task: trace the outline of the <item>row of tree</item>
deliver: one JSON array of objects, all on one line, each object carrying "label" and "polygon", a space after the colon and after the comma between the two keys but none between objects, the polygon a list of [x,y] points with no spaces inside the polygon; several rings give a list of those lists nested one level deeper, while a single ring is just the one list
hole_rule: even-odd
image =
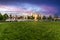
[{"label": "row of tree", "polygon": [[52,16],[51,15],[47,17],[45,16],[44,15],[42,19],[44,20],[51,21],[56,21],[60,20],[60,19],[57,18],[60,18],[56,15]]},{"label": "row of tree", "polygon": [[[44,16],[41,18],[38,14],[37,20],[40,21],[38,20],[50,21],[57,21],[58,19],[53,20],[55,19],[53,18],[60,18],[56,15],[55,15],[52,17],[51,15],[47,17],[45,16]],[[28,16],[28,19],[34,19],[34,17],[32,16]]]},{"label": "row of tree", "polygon": [[[41,18],[38,14],[37,20],[41,20],[52,21],[56,21],[57,19],[54,20],[54,18],[58,18],[57,14],[56,16],[55,14],[53,18],[51,15],[49,17],[43,16],[42,20]],[[8,16],[9,15],[5,13],[3,16],[0,12],[0,21],[4,21],[9,18],[11,19],[12,17],[12,15]],[[31,16],[27,16],[27,19],[34,19],[33,15]],[[22,17],[24,16],[20,17],[20,18],[24,18]],[[16,18],[18,18],[17,15]]]}]

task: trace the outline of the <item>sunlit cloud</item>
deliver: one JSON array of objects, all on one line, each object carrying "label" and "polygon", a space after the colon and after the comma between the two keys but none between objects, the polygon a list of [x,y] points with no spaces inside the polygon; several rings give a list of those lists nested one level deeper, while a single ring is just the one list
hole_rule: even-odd
[{"label": "sunlit cloud", "polygon": [[33,12],[37,12],[41,14],[47,15],[50,14],[48,15],[52,15],[56,13],[57,13],[58,10],[54,7],[53,6],[43,5],[37,5],[25,3],[23,3],[18,6],[13,6],[9,5],[11,6],[5,5],[0,5],[0,12],[2,12],[3,11],[4,12],[6,11],[9,12],[7,11],[14,12],[16,15],[17,13],[20,14],[18,13],[23,14],[27,14],[25,13],[31,14]]}]

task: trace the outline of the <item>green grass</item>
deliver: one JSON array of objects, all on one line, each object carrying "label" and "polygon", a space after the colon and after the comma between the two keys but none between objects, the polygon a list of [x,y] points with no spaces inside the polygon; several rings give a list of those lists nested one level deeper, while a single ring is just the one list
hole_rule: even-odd
[{"label": "green grass", "polygon": [[0,40],[60,40],[60,22],[4,22],[0,24]]}]

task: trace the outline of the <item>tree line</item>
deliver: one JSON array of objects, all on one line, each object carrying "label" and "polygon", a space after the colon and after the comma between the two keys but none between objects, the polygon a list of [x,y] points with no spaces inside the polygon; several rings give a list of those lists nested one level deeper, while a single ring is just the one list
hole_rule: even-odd
[{"label": "tree line", "polygon": [[[53,18],[51,15],[47,17],[45,16],[42,17],[42,20],[41,18],[38,14],[37,20],[40,21],[38,20],[49,21],[57,21],[59,19],[53,19],[56,18],[60,18],[56,15],[55,14]],[[6,12],[3,16],[0,12],[0,21],[4,21],[9,18],[11,19],[12,17],[12,15],[8,16],[8,14]],[[32,19],[33,20],[34,19],[33,15],[31,16],[27,16],[27,19]],[[23,16],[19,17],[22,18],[23,18]],[[17,15],[16,17],[18,18]]]},{"label": "tree line", "polygon": [[[59,18],[58,15],[51,16],[51,15],[47,17],[45,16],[44,16],[41,18],[38,14],[37,20],[40,21],[38,20],[45,21],[60,21],[60,19],[57,18]],[[32,16],[28,16],[28,19],[34,19],[34,17]]]}]

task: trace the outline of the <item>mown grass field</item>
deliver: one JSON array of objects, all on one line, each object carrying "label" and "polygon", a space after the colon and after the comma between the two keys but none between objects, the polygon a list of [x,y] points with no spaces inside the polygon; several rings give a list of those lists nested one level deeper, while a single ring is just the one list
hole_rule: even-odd
[{"label": "mown grass field", "polygon": [[60,22],[2,22],[4,23],[0,23],[0,40],[60,40]]}]

